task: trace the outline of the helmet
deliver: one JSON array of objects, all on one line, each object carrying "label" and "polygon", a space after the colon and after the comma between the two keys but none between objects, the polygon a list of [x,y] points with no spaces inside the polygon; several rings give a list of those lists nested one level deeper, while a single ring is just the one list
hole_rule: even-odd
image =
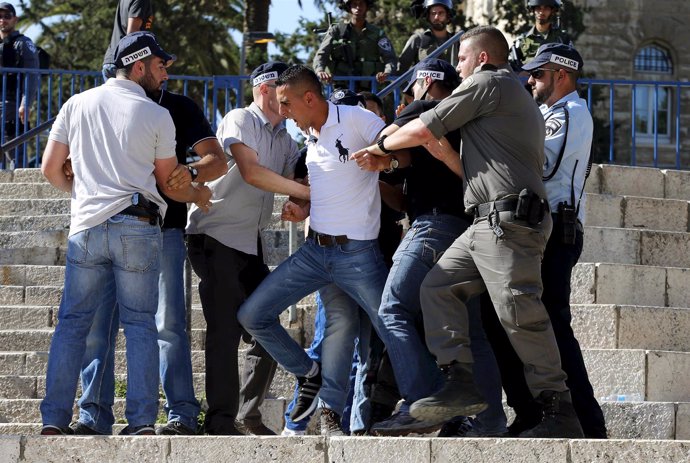
[{"label": "helmet", "polygon": [[452,0],[425,0],[422,8],[420,17],[428,17],[428,13],[430,8],[437,5],[445,7],[447,9],[449,17],[453,17],[455,13],[455,9],[453,8],[453,4]]},{"label": "helmet", "polygon": [[[338,5],[342,10],[349,11],[349,6],[350,0],[342,0],[338,2]],[[373,7],[374,5],[374,1],[376,0],[366,0],[366,4],[369,9]]]},{"label": "helmet", "polygon": [[540,6],[549,6],[556,9],[560,8],[562,3],[561,0],[526,0],[526,7],[530,10],[535,7]]}]

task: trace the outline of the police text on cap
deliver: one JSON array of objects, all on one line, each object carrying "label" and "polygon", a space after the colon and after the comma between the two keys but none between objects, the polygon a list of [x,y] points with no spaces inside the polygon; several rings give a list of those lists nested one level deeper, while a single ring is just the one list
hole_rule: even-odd
[{"label": "police text on cap", "polygon": [[417,73],[417,79],[423,79],[428,76],[435,80],[443,80],[444,78],[444,72],[439,71],[425,70],[418,70]]},{"label": "police text on cap", "polygon": [[576,70],[579,68],[579,63],[575,60],[564,57],[556,54],[552,54],[549,60],[550,62],[564,66]]},{"label": "police text on cap", "polygon": [[153,54],[148,46],[144,48],[122,57],[121,60],[124,66],[125,66],[149,56]]},{"label": "police text on cap", "polygon": [[271,71],[273,72],[268,72],[260,75],[254,78],[253,81],[253,86],[255,86],[259,85],[264,82],[271,80],[277,79],[279,75],[279,73],[275,71]]}]

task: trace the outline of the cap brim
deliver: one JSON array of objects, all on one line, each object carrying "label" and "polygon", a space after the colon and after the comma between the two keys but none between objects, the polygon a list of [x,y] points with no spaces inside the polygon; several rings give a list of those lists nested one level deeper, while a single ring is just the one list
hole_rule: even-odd
[{"label": "cap brim", "polygon": [[548,63],[549,63],[549,58],[543,55],[542,56],[538,56],[528,63],[522,66],[522,70],[525,71],[530,71],[538,68]]}]

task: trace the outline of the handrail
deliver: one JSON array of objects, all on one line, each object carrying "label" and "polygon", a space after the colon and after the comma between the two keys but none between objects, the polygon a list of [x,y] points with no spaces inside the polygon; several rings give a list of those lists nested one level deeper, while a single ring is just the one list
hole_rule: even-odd
[{"label": "handrail", "polygon": [[57,115],[43,122],[37,126],[21,134],[13,139],[6,142],[0,146],[6,160],[11,163],[15,160],[9,155],[9,151],[28,141],[30,139],[44,131],[53,124],[57,117]]}]

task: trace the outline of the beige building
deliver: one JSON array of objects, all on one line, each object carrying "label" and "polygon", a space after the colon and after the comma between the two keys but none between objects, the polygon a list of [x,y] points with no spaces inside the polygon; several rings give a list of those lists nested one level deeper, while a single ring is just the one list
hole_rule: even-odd
[{"label": "beige building", "polygon": [[[675,166],[677,153],[682,167],[690,167],[690,143],[688,139],[690,122],[690,37],[690,0],[574,0],[575,5],[585,8],[586,29],[575,44],[585,60],[585,72],[596,79],[636,81],[644,81],[645,84],[615,84],[612,96],[609,85],[593,85],[595,115],[599,122],[595,128],[596,151],[599,158],[609,156],[610,126],[610,100],[613,96],[614,143],[613,152],[615,163],[629,163],[634,155],[637,165],[650,165],[654,163],[653,154],[655,143],[657,148],[659,166]],[[495,0],[463,0],[465,14],[481,25],[494,21]],[[635,122],[633,126],[633,105]]]}]

